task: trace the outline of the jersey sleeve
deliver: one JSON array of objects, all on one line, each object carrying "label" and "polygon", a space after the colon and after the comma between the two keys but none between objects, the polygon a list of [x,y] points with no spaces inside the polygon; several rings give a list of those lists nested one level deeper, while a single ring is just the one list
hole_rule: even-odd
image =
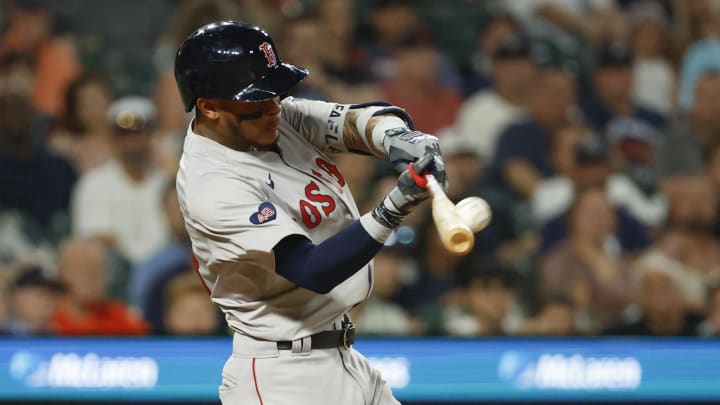
[{"label": "jersey sleeve", "polygon": [[343,140],[343,129],[347,113],[352,105],[287,97],[282,102],[282,121],[317,148],[325,152],[348,152]]},{"label": "jersey sleeve", "polygon": [[253,185],[254,179],[232,179],[209,176],[205,179],[200,178],[197,186],[192,190],[193,196],[188,195],[188,208],[191,226],[204,237],[213,259],[219,261],[235,260],[250,251],[270,252],[279,241],[289,235],[301,235],[310,239],[306,232],[298,225],[290,214],[261,191],[261,187]]}]

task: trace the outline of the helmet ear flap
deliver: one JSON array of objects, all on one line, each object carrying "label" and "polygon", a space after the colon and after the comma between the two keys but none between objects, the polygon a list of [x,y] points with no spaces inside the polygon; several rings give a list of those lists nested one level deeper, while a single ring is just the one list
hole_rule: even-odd
[{"label": "helmet ear flap", "polygon": [[199,97],[238,101],[262,101],[285,94],[308,74],[307,70],[281,62],[278,56],[272,39],[264,30],[250,24],[231,21],[222,21],[205,25],[186,38],[178,49],[175,60],[175,76],[180,94],[187,112],[192,111]]}]

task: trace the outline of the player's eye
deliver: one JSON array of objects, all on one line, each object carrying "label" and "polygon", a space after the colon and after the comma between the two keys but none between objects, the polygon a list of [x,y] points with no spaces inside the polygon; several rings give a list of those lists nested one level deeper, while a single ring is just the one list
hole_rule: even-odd
[{"label": "player's eye", "polygon": [[263,110],[259,108],[259,110],[249,113],[240,114],[236,114],[236,118],[239,120],[252,120],[261,118],[263,114]]}]

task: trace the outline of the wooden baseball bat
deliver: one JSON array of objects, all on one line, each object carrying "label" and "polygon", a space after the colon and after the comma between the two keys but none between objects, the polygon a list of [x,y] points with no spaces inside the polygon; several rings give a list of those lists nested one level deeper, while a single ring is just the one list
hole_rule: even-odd
[{"label": "wooden baseball bat", "polygon": [[457,255],[464,255],[470,252],[474,244],[475,239],[472,231],[459,217],[456,213],[455,206],[449,199],[442,188],[431,173],[425,176],[427,183],[427,188],[432,198],[432,215],[438,233],[443,244],[448,251]]}]

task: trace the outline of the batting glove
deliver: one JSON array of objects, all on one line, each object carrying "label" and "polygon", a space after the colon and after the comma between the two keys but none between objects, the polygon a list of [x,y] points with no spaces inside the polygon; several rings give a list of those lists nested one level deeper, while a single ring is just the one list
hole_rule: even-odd
[{"label": "batting glove", "polygon": [[438,156],[433,154],[427,154],[416,162],[410,164],[399,176],[398,183],[385,198],[372,212],[373,218],[382,225],[388,228],[395,228],[402,222],[403,218],[407,215],[421,202],[429,198],[430,196],[426,188],[426,183],[423,174],[432,173],[434,168],[438,163]]},{"label": "batting glove", "polygon": [[383,143],[389,160],[398,172],[402,172],[407,169],[408,165],[427,155],[434,155],[434,164],[430,170],[440,185],[447,191],[447,179],[444,162],[441,154],[438,139],[437,137],[419,131],[409,130],[406,128],[397,128],[386,131],[383,139]]}]

